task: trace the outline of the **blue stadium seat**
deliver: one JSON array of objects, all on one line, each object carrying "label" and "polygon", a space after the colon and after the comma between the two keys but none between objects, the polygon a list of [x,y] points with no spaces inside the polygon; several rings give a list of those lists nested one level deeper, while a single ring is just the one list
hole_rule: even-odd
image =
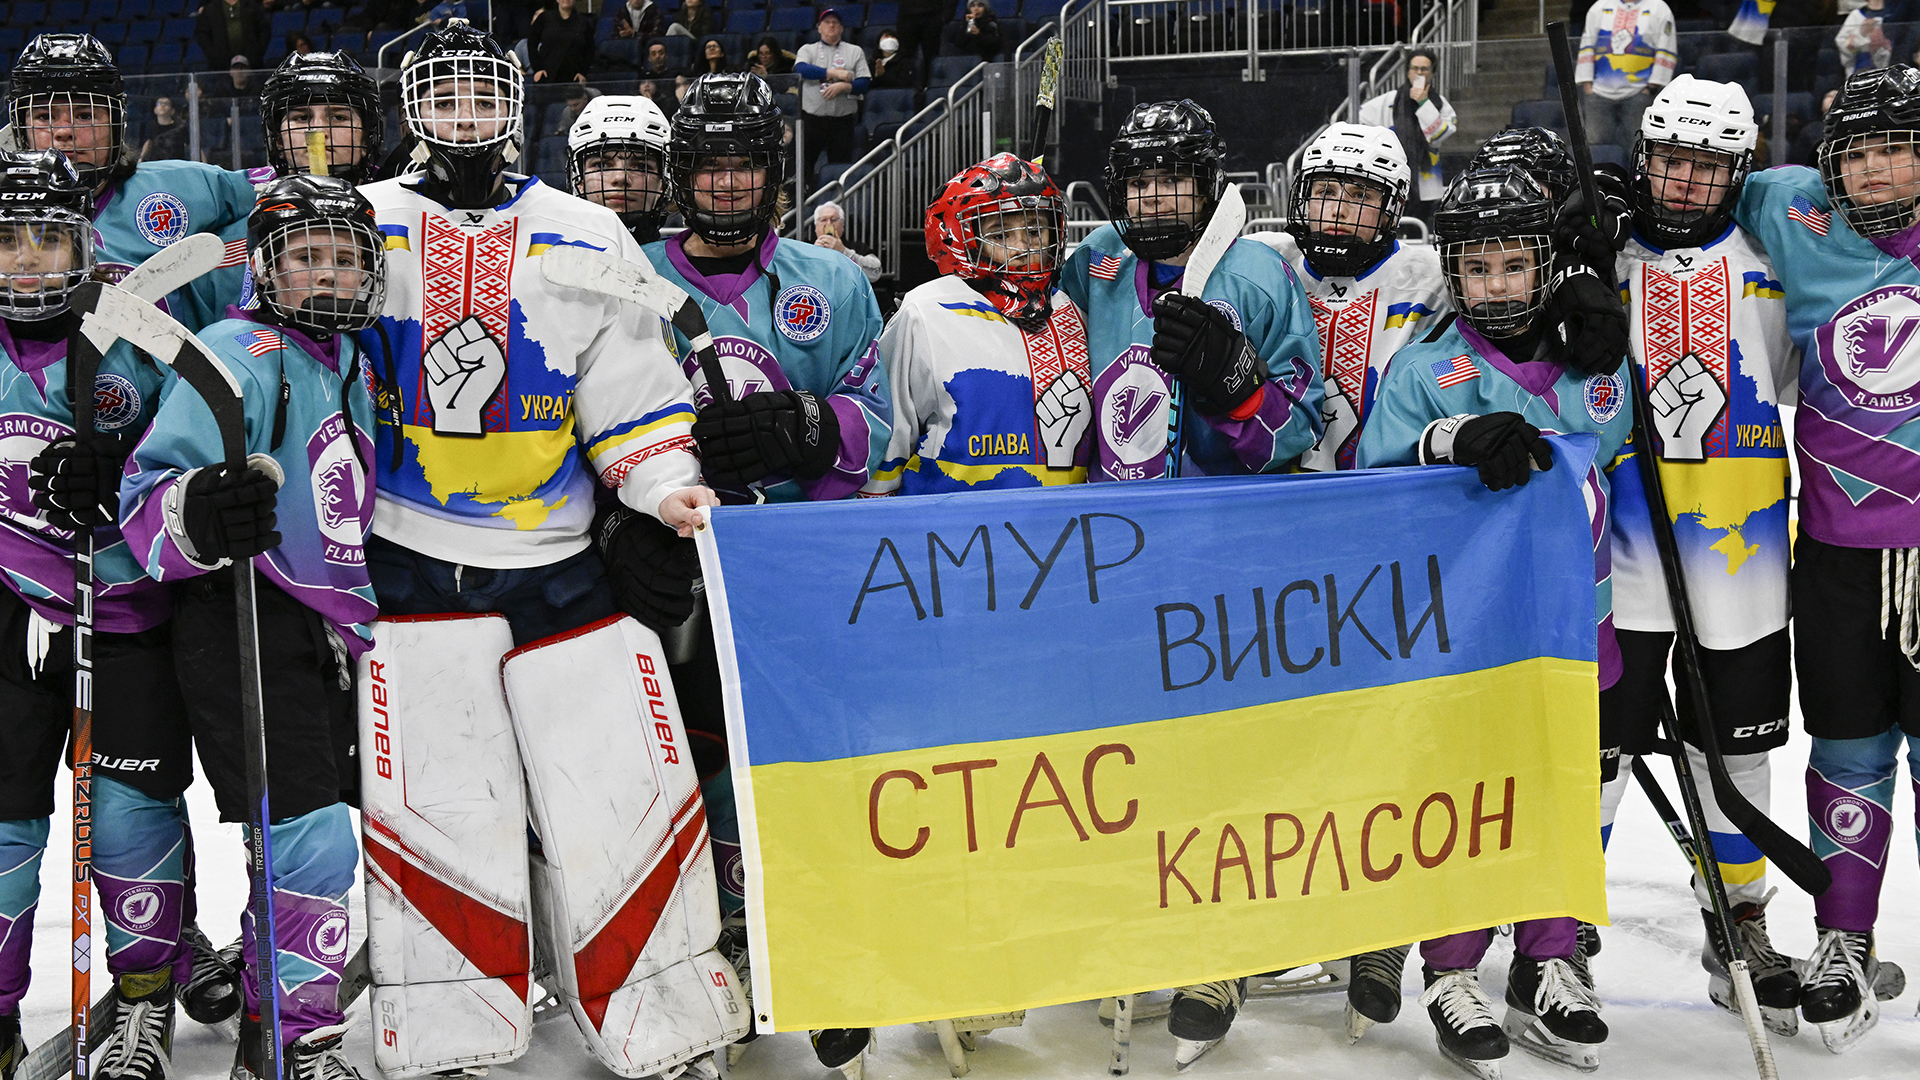
[{"label": "blue stadium seat", "polygon": [[281,11],[273,14],[271,22],[271,34],[276,37],[283,37],[290,34],[303,32],[307,29],[308,13],[303,7],[292,11]]},{"label": "blue stadium seat", "polygon": [[21,51],[26,41],[26,31],[17,27],[0,27],[0,53],[9,61]]},{"label": "blue stadium seat", "polygon": [[86,5],[84,0],[58,0],[50,6],[49,20],[52,24],[62,26],[74,26],[84,24],[87,19]]},{"label": "blue stadium seat", "polygon": [[952,86],[963,76],[981,62],[977,56],[941,56],[934,60],[931,70],[929,84],[929,92],[943,92]]},{"label": "blue stadium seat", "polygon": [[[999,18],[1004,19],[1016,16],[1020,13],[1020,0],[989,0],[991,9]],[[964,6],[961,12],[961,17],[964,18]]]},{"label": "blue stadium seat", "polygon": [[[90,32],[99,40],[117,54],[119,47],[126,41],[127,29],[125,25],[116,21],[109,21],[92,26]],[[0,50],[7,47],[0,42]]]},{"label": "blue stadium seat", "polygon": [[1003,55],[1010,59],[1014,51],[1033,31],[1034,27],[1029,25],[1026,19],[1019,17],[1001,17],[1001,23],[1003,38]]},{"label": "blue stadium seat", "polygon": [[[815,24],[814,12],[808,8],[778,8],[772,11],[766,25],[767,29],[799,32],[803,33],[813,28]],[[732,14],[729,18],[729,28],[732,29]]]},{"label": "blue stadium seat", "polygon": [[[772,37],[784,51],[791,53],[795,51],[802,42],[803,34],[797,31],[769,30],[764,36]],[[756,49],[758,43],[754,43]]]},{"label": "blue stadium seat", "polygon": [[182,71],[185,67],[185,48],[178,42],[158,42],[151,47],[148,69],[151,73],[169,73]]},{"label": "blue stadium seat", "polygon": [[871,91],[865,96],[864,120],[872,126],[888,122],[903,122],[914,113],[914,91],[906,89],[883,89]]},{"label": "blue stadium seat", "polygon": [[1060,10],[1063,5],[1062,0],[1022,0],[1021,15],[1029,20],[1044,21],[1051,19],[1057,19]]},{"label": "blue stadium seat", "polygon": [[895,0],[876,0],[869,5],[866,22],[867,26],[897,26],[899,19],[899,6]]},{"label": "blue stadium seat", "polygon": [[38,29],[42,27],[47,21],[46,5],[35,0],[26,0],[26,2],[18,3],[14,6],[10,19],[13,24]]},{"label": "blue stadium seat", "polygon": [[192,0],[154,0],[152,11],[153,17],[168,18],[186,16],[200,6]]},{"label": "blue stadium seat", "polygon": [[693,40],[684,36],[676,35],[653,39],[648,43],[661,42],[666,48],[669,65],[676,69],[685,69],[690,62]]},{"label": "blue stadium seat", "polygon": [[204,71],[207,66],[207,58],[198,42],[189,42],[186,50],[185,61],[188,70],[195,71]]},{"label": "blue stadium seat", "polygon": [[118,18],[128,21],[136,20],[148,17],[152,10],[152,0],[121,0]]},{"label": "blue stadium seat", "polygon": [[178,41],[185,42],[193,39],[195,29],[194,20],[190,18],[170,18],[165,21],[161,36],[161,40]]},{"label": "blue stadium seat", "polygon": [[767,14],[764,10],[754,9],[728,9],[725,31],[732,34],[757,34],[767,28]]},{"label": "blue stadium seat", "polygon": [[[131,23],[128,28],[128,40],[152,43],[161,40],[164,23],[154,18]],[[20,6],[30,5],[16,5],[16,17]]]},{"label": "blue stadium seat", "polygon": [[91,0],[86,6],[86,20],[95,27],[96,36],[105,23],[119,18],[119,0]]},{"label": "blue stadium seat", "polygon": [[1757,93],[1757,59],[1752,52],[1716,53],[1701,56],[1692,71],[1698,78],[1722,82],[1737,82],[1745,88],[1750,96]]},{"label": "blue stadium seat", "polygon": [[600,63],[610,69],[622,69],[629,74],[639,63],[638,41],[633,38],[618,38],[602,37],[596,47],[596,54]]},{"label": "blue stadium seat", "polygon": [[127,76],[144,74],[148,64],[148,46],[135,44],[125,46],[117,51],[115,57],[116,63],[123,75]]},{"label": "blue stadium seat", "polygon": [[839,163],[828,163],[817,172],[816,187],[824,187],[837,181],[851,168],[852,162],[841,162]]},{"label": "blue stadium seat", "polygon": [[1542,127],[1561,132],[1566,130],[1565,114],[1560,101],[1554,99],[1515,102],[1510,115],[1510,127]]}]

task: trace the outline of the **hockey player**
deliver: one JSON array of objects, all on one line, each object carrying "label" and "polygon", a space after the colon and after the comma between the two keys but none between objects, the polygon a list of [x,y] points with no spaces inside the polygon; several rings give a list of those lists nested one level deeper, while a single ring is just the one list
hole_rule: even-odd
[{"label": "hockey player", "polygon": [[1916,595],[1915,549],[1920,547],[1915,439],[1920,431],[1920,352],[1909,339],[1920,276],[1910,257],[1920,242],[1915,209],[1920,206],[1920,70],[1902,64],[1849,77],[1824,122],[1818,171],[1800,166],[1769,170],[1748,177],[1733,219],[1769,252],[1786,294],[1787,328],[1802,355],[1794,435],[1802,487],[1790,585],[1800,706],[1813,742],[1806,778],[1813,847],[1832,870],[1833,886],[1814,900],[1819,942],[1803,971],[1800,1012],[1835,1053],[1852,1047],[1878,1020],[1873,932],[1891,833],[1895,756],[1903,737],[1920,751],[1920,595]]},{"label": "hockey player", "polygon": [[384,125],[377,84],[347,52],[291,53],[268,78],[262,90],[261,117],[270,166],[281,177],[313,173],[309,157],[309,135],[316,130],[322,134],[327,153],[327,174],[361,185],[374,179],[381,159]]},{"label": "hockey player", "polygon": [[[237,379],[245,401],[247,467],[235,472],[223,458],[222,433],[205,399],[170,372],[155,421],[135,450],[122,490],[122,525],[153,579],[176,583],[175,652],[198,752],[224,821],[249,821],[232,577],[223,570],[236,559],[253,559],[260,581],[255,597],[268,751],[274,903],[286,1080],[358,1080],[340,1048],[345,1028],[335,995],[347,953],[346,896],[353,882],[357,844],[348,805],[359,778],[352,752],[350,657],[367,649],[375,609],[362,546],[374,507],[367,473],[374,415],[362,353],[349,334],[371,325],[385,301],[384,242],[369,204],[344,179],[301,176],[268,184],[249,223],[249,247],[258,307],[207,327],[199,336]],[[260,1003],[249,978],[234,1077],[260,1078]],[[251,907],[242,924],[247,957],[255,951]]]},{"label": "hockey player", "polygon": [[929,257],[946,275],[911,290],[879,341],[894,399],[893,441],[886,461],[864,490],[865,494],[909,494],[1085,483],[1091,408],[1084,326],[1078,312],[1057,288],[1064,220],[1064,198],[1040,166],[1003,153],[960,172],[927,209],[926,232]]},{"label": "hockey player", "polygon": [[[1663,89],[1642,116],[1630,190],[1633,236],[1619,259],[1617,278],[1632,301],[1632,356],[1655,409],[1649,423],[1659,433],[1658,465],[1689,588],[1701,659],[1725,765],[1742,793],[1765,813],[1771,785],[1768,751],[1787,741],[1790,681],[1787,591],[1788,466],[1778,406],[1793,401],[1797,356],[1787,335],[1785,305],[1772,261],[1730,217],[1750,167],[1759,128],[1743,88],[1679,75]],[[1667,683],[1673,624],[1638,467],[1630,465],[1612,471],[1613,604],[1624,675],[1602,700],[1603,845],[1629,780],[1634,757],[1651,752],[1670,694]],[[1765,860],[1711,799],[1706,801],[1713,846],[1760,1003],[1776,1030],[1790,1035],[1797,1026],[1798,976],[1767,936]],[[1731,985],[1706,884],[1696,877],[1693,884],[1709,934],[1702,958],[1714,1002],[1733,1010]],[[1682,728],[1693,726],[1691,698],[1678,696]],[[1694,774],[1705,777],[1708,763],[1691,744]]]},{"label": "hockey player", "polygon": [[[1496,491],[1528,482],[1531,469],[1552,467],[1542,433],[1595,433],[1601,445],[1585,484],[1595,510],[1595,559],[1600,686],[1609,688],[1620,676],[1607,595],[1607,479],[1601,467],[1615,460],[1630,436],[1631,418],[1623,377],[1616,372],[1583,376],[1560,363],[1562,344],[1549,323],[1547,286],[1553,207],[1546,190],[1518,168],[1470,170],[1455,181],[1435,216],[1442,262],[1457,313],[1395,356],[1360,438],[1358,466],[1445,464],[1476,466],[1482,483]],[[1591,1070],[1608,1031],[1598,1015],[1598,1001],[1576,972],[1576,920],[1555,918],[1517,923],[1504,1024],[1496,1025],[1475,971],[1492,938],[1489,931],[1471,931],[1422,942],[1424,995],[1444,1055],[1482,1076],[1496,1076],[1511,1037],[1539,1056]]]},{"label": "hockey player", "polygon": [[590,100],[568,132],[569,181],[575,195],[613,210],[642,246],[657,241],[665,217],[666,153],[672,132],[664,115],[651,99],[641,96],[606,96]]}]

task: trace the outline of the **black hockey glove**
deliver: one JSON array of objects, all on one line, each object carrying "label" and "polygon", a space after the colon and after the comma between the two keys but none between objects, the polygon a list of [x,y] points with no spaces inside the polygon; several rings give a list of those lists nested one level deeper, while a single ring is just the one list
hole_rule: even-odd
[{"label": "black hockey glove", "polygon": [[622,610],[658,633],[683,624],[695,609],[693,583],[701,574],[695,541],[678,537],[675,530],[649,516],[618,505],[603,511],[593,529],[614,596]]},{"label": "black hockey glove", "polygon": [[1555,250],[1570,253],[1602,274],[1610,276],[1618,254],[1626,245],[1631,229],[1631,214],[1627,198],[1627,181],[1610,166],[1600,166],[1594,171],[1595,191],[1600,205],[1597,211],[1588,207],[1584,192],[1577,187],[1557,211],[1552,237]]},{"label": "black hockey glove", "polygon": [[1466,418],[1457,422],[1452,418],[1439,422],[1427,435],[1431,457],[1444,458],[1457,465],[1477,466],[1481,483],[1490,490],[1497,491],[1528,483],[1533,466],[1547,472],[1552,466],[1551,449],[1536,427],[1527,422],[1517,412],[1500,412]]},{"label": "black hockey glove", "polygon": [[771,474],[786,474],[802,480],[814,480],[827,473],[839,456],[840,440],[838,418],[827,401],[803,390],[761,391],[729,403],[712,403],[699,411],[692,432],[702,458],[702,472],[709,483],[726,486],[751,484]]},{"label": "black hockey glove", "polygon": [[182,528],[198,562],[210,564],[222,559],[246,559],[280,545],[282,536],[275,530],[277,484],[269,474],[251,466],[234,476],[223,466],[196,469],[188,479],[181,503]]},{"label": "black hockey glove", "polygon": [[1630,346],[1630,321],[1616,289],[1608,285],[1586,264],[1563,259],[1564,264],[1550,282],[1548,301],[1550,319],[1560,339],[1560,358],[1567,368],[1583,376],[1617,372]]},{"label": "black hockey glove", "polygon": [[1154,332],[1150,356],[1156,365],[1185,384],[1192,406],[1204,415],[1222,416],[1245,404],[1264,383],[1264,366],[1247,340],[1226,313],[1197,298],[1170,292],[1161,294],[1154,303]]},{"label": "black hockey glove", "polygon": [[117,520],[121,474],[128,447],[126,438],[98,435],[86,442],[70,436],[50,444],[29,463],[29,484],[32,502],[53,526],[66,530],[111,525]]}]

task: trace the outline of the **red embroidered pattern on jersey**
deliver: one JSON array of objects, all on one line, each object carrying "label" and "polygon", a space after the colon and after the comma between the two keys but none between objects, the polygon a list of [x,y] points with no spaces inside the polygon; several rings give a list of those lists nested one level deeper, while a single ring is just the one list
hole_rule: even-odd
[{"label": "red embroidered pattern on jersey", "polygon": [[[1662,378],[1670,366],[1692,353],[1726,391],[1730,389],[1729,372],[1731,299],[1727,261],[1724,257],[1690,274],[1678,277],[1650,265],[1644,267],[1639,302],[1643,353],[1649,389]],[[1708,457],[1723,457],[1727,455],[1728,417],[1724,410],[1702,443]]]},{"label": "red embroidered pattern on jersey", "polygon": [[1323,362],[1323,377],[1337,380],[1339,388],[1354,406],[1358,415],[1365,415],[1366,405],[1364,401],[1378,291],[1370,291],[1337,308],[1316,297],[1309,297],[1321,339]]},{"label": "red embroidered pattern on jersey", "polygon": [[[1065,303],[1055,305],[1046,326],[1037,333],[1022,332],[1029,364],[1032,393],[1036,406],[1044,393],[1065,370],[1074,370],[1091,396],[1093,384],[1084,324],[1077,308]],[[1034,462],[1042,464],[1046,463],[1046,449],[1037,417],[1034,428]]]},{"label": "red embroidered pattern on jersey", "polygon": [[[478,318],[508,356],[508,372],[512,369],[509,333],[512,265],[516,249],[517,219],[508,219],[483,230],[463,229],[442,218],[423,215],[422,273],[423,305],[421,344],[423,352],[447,330],[470,315]],[[486,411],[483,424],[486,432],[507,431],[510,388],[505,380]],[[425,366],[422,362],[411,422],[426,425]]]}]

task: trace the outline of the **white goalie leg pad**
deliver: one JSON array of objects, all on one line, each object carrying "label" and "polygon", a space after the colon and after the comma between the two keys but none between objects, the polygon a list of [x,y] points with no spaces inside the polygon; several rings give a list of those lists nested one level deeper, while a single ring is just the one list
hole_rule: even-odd
[{"label": "white goalie leg pad", "polygon": [[715,948],[721,926],[705,811],[660,640],[652,631],[623,616],[525,646],[511,654],[501,669],[528,779],[532,817],[542,851],[533,861],[539,932],[551,935],[561,991],[596,1058],[626,1078],[657,1074],[734,1041],[749,1029],[747,1003],[732,969]]},{"label": "white goalie leg pad", "polygon": [[369,958],[376,1066],[387,1076],[399,1078],[515,1060],[526,1051],[530,1034],[531,908],[523,770],[499,678],[499,661],[513,645],[507,621],[498,615],[404,617],[375,623],[375,646],[359,660],[359,713]]}]

